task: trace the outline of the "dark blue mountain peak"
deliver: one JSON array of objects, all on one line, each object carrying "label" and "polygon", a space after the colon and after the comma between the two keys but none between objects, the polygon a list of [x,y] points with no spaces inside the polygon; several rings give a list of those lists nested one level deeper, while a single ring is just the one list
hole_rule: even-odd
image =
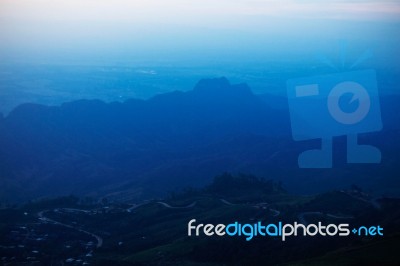
[{"label": "dark blue mountain peak", "polygon": [[196,85],[194,89],[195,90],[214,89],[220,89],[229,88],[231,85],[229,81],[226,77],[221,77],[219,78],[201,79]]},{"label": "dark blue mountain peak", "polygon": [[221,95],[225,96],[229,94],[230,95],[248,95],[246,96],[252,95],[252,91],[248,85],[244,83],[235,85],[233,85],[229,82],[227,78],[223,77],[218,78],[208,79],[203,79],[198,82],[192,91],[197,94],[208,94],[208,96],[216,96]]}]

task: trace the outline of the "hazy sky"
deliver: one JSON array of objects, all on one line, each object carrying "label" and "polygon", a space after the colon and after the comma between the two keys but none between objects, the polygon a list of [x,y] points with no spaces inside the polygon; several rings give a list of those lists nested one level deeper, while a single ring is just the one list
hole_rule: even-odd
[{"label": "hazy sky", "polygon": [[264,50],[272,55],[296,53],[328,44],[335,39],[346,39],[350,41],[365,42],[366,46],[379,45],[379,41],[384,41],[387,49],[397,44],[396,34],[400,20],[400,1],[370,0],[336,1],[305,0],[143,0],[0,0],[0,57],[3,61],[12,60],[60,61],[65,60],[105,60],[118,61],[138,58],[150,60],[171,56],[175,56],[206,53],[211,54],[225,53],[229,54],[258,53]]},{"label": "hazy sky", "polygon": [[215,27],[223,25],[234,25],[237,16],[255,16],[260,15],[273,17],[293,19],[298,18],[325,18],[371,20],[398,20],[400,16],[400,2],[393,0],[339,0],[331,1],[309,0],[192,0],[67,0],[1,0],[0,15],[2,19],[19,21],[23,20],[60,21],[85,21],[89,20],[102,21],[120,21],[132,23],[142,23],[146,22],[179,24],[186,23],[193,25],[205,25]]}]

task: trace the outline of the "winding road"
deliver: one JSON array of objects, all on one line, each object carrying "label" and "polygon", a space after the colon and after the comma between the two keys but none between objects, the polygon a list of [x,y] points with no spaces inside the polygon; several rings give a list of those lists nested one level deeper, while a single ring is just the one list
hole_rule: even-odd
[{"label": "winding road", "polygon": [[[304,218],[307,216],[325,216],[325,214],[321,212],[317,212],[318,211],[314,212],[303,212],[299,213],[298,218],[299,222],[306,225],[308,224],[307,220]],[[326,216],[331,218],[338,219],[354,219],[354,217],[352,216],[340,216],[327,213]]]},{"label": "winding road", "polygon": [[234,204],[224,199],[220,199],[221,202],[227,205],[232,206],[237,205],[239,204]]},{"label": "winding road", "polygon": [[[76,230],[80,232],[91,236],[95,238],[97,242],[96,247],[99,248],[103,245],[103,239],[99,236],[95,234],[85,230],[66,224],[56,221],[45,216],[44,213],[48,212],[50,210],[45,210],[38,212],[38,214],[37,214],[40,220],[46,222],[58,225]],[[76,211],[81,211],[86,212],[85,210],[81,210],[73,209]]]},{"label": "winding road", "polygon": [[[274,217],[279,216],[281,212],[278,210],[270,208],[267,209],[272,213],[273,213],[272,216]],[[240,205],[242,204],[235,204],[230,202],[225,199],[221,198],[220,201],[225,204],[229,206],[233,206]]]},{"label": "winding road", "polygon": [[171,206],[170,204],[163,202],[156,202],[159,204],[167,208],[172,209],[186,209],[193,208],[197,203],[197,201],[194,201],[194,202],[186,206],[181,207]]}]

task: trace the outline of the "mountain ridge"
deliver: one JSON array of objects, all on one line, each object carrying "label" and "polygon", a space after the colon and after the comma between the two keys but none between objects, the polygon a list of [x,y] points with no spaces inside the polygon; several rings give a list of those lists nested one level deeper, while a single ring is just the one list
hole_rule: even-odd
[{"label": "mountain ridge", "polygon": [[[328,189],[332,186],[346,185],[357,177],[352,177],[339,170],[322,171],[317,176],[314,171],[297,168],[297,155],[303,151],[318,146],[318,140],[295,142],[291,138],[289,110],[272,108],[245,84],[233,85],[225,78],[200,80],[192,91],[174,92],[156,96],[148,100],[131,99],[121,103],[117,102],[107,103],[97,100],[82,100],[66,103],[59,106],[46,106],[34,104],[21,105],[0,120],[0,200],[20,201],[41,197],[73,194],[98,196],[124,194],[131,199],[154,197],[183,187],[204,185],[213,177],[223,172],[242,172],[285,181],[287,186],[297,189],[302,193]],[[393,139],[398,131],[397,118],[398,113],[393,111],[395,100],[391,99],[391,106],[384,104],[382,110],[386,132],[369,134],[361,138],[362,141],[373,142],[387,153],[395,153],[397,148],[382,139]],[[371,175],[367,183],[371,187],[379,178],[379,174],[375,168],[367,166],[363,168],[357,168],[356,173]],[[345,147],[341,141],[334,149],[340,158],[344,154]],[[394,169],[396,162],[390,162],[389,169]],[[389,175],[390,182],[396,182]]]},{"label": "mountain ridge", "polygon": [[174,92],[156,96],[148,100],[129,100],[123,103],[107,103],[97,100],[81,100],[62,104],[61,106],[46,106],[35,104],[23,104],[11,112],[0,123],[0,155],[3,163],[4,175],[1,179],[3,185],[2,198],[13,198],[16,191],[23,191],[26,198],[58,194],[62,192],[81,194],[96,192],[105,187],[111,187],[134,180],[139,181],[133,186],[152,186],[153,180],[162,179],[163,171],[170,173],[169,180],[186,185],[207,183],[207,179],[190,182],[191,178],[187,177],[182,180],[185,173],[180,169],[191,166],[196,169],[209,160],[195,179],[214,175],[234,167],[237,155],[221,154],[216,149],[203,147],[214,146],[226,140],[251,134],[271,136],[289,131],[288,119],[282,119],[284,112],[278,115],[254,95],[246,84],[231,85],[226,78],[200,80],[193,90],[186,92]]}]

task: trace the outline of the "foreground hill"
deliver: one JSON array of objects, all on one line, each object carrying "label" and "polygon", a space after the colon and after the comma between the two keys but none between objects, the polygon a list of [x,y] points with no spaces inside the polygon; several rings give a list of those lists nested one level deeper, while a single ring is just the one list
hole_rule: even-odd
[{"label": "foreground hill", "polygon": [[[38,263],[42,265],[139,265],[399,265],[400,259],[396,244],[399,240],[400,220],[400,203],[398,199],[382,198],[373,200],[371,196],[355,187],[341,191],[333,191],[316,195],[301,196],[288,193],[278,183],[248,175],[235,176],[227,173],[217,177],[206,187],[174,194],[164,199],[144,201],[133,204],[126,204],[118,202],[94,202],[86,198],[69,197],[35,202],[22,206],[0,210],[0,255],[5,263],[28,264]],[[283,242],[279,237],[258,235],[246,242],[245,236],[188,236],[188,222],[195,218],[197,223],[229,224],[237,221],[241,223],[292,223],[296,221],[305,224],[315,223],[332,224],[348,223],[351,227],[380,225],[384,230],[384,236],[325,236],[290,236]]]}]

